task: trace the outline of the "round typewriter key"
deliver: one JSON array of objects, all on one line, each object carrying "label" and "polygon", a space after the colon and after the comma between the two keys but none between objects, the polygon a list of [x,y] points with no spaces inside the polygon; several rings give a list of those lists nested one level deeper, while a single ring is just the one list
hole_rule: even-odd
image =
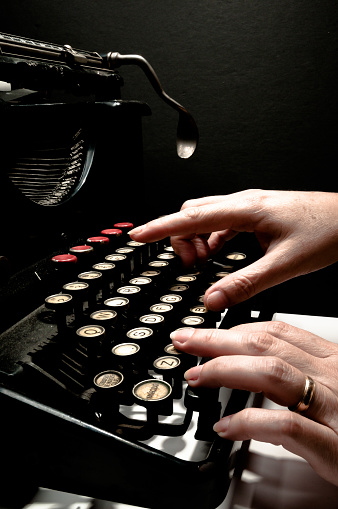
[{"label": "round typewriter key", "polygon": [[154,367],[156,372],[162,374],[162,371],[172,371],[177,369],[180,365],[180,360],[179,358],[172,355],[166,355],[168,356],[163,356],[159,358],[154,361],[153,366]]},{"label": "round typewriter key", "polygon": [[201,316],[195,315],[197,316],[187,316],[182,319],[181,322],[183,325],[190,326],[196,328],[201,327],[205,327],[205,319]]},{"label": "round typewriter key", "polygon": [[127,320],[130,303],[129,299],[126,297],[120,296],[118,297],[112,297],[104,301],[104,305],[108,307],[110,309],[112,309],[116,311],[118,315],[118,323],[123,329],[125,321]]},{"label": "round typewriter key", "polygon": [[172,389],[169,383],[161,380],[152,379],[148,380],[145,380],[134,386],[132,393],[136,403],[147,408],[147,425],[150,426],[156,425],[158,421],[158,415],[171,415],[173,410]]},{"label": "round typewriter key", "polygon": [[141,301],[142,295],[141,289],[139,286],[127,285],[125,286],[120,287],[115,291],[119,295],[126,296],[128,299],[130,304],[130,308],[129,309],[131,314],[133,314],[137,313],[138,308]]},{"label": "round typewriter key", "polygon": [[130,274],[132,273],[134,266],[134,261],[133,256],[135,249],[136,248],[128,247],[120,247],[122,248],[117,248],[115,251],[116,254],[121,254],[126,256],[126,262],[124,267],[125,271],[124,277],[125,276],[126,277]]},{"label": "round typewriter key", "polygon": [[166,253],[161,253],[157,255],[157,259],[162,260],[169,261],[174,260],[176,259],[176,255],[174,253],[164,252]]},{"label": "round typewriter key", "polygon": [[114,224],[114,228],[120,229],[123,233],[126,233],[134,227],[134,224],[131,222],[119,222]]},{"label": "round typewriter key", "polygon": [[113,228],[111,229],[105,229],[101,231],[101,234],[109,238],[109,247],[115,249],[119,247],[120,247],[122,238],[122,230],[121,230],[117,228]]},{"label": "round typewriter key", "polygon": [[164,260],[154,260],[150,262],[149,262],[148,266],[152,267],[165,268],[169,267],[169,262]]},{"label": "round typewriter key", "polygon": [[195,275],[187,274],[189,275],[181,275],[177,277],[176,276],[176,281],[178,281],[180,283],[192,283],[196,281],[197,279]]},{"label": "round typewriter key", "polygon": [[150,311],[153,313],[167,313],[173,310],[173,305],[169,303],[164,302],[162,303],[155,304],[150,307]]},{"label": "round typewriter key", "polygon": [[148,406],[150,404],[162,401],[170,397],[172,392],[172,388],[169,384],[164,381],[153,379],[145,380],[137,384],[133,389],[133,393],[138,403],[144,405]]},{"label": "round typewriter key", "polygon": [[84,309],[83,308],[83,304],[87,297],[88,291],[89,291],[89,287],[88,283],[84,282],[74,281],[76,282],[70,282],[63,285],[63,290],[72,295],[74,302],[74,309],[75,319],[78,320],[82,317]]},{"label": "round typewriter key", "polygon": [[109,238],[105,236],[93,236],[95,237],[90,237],[87,239],[87,243],[95,248],[95,247],[103,245],[107,245],[109,242]]},{"label": "round typewriter key", "polygon": [[101,390],[109,391],[118,388],[122,384],[124,379],[123,374],[117,371],[113,370],[108,370],[102,372],[98,374],[94,377],[94,385],[96,389]]},{"label": "round typewriter key", "polygon": [[51,258],[52,262],[53,262],[57,265],[55,266],[60,266],[64,265],[73,264],[77,263],[77,258],[75,255],[69,254],[59,254],[61,255],[56,255]]},{"label": "round typewriter key", "polygon": [[160,301],[164,303],[174,304],[173,305],[180,303],[181,301],[182,303],[182,297],[181,295],[169,294],[168,295],[164,295],[160,297]]},{"label": "round typewriter key", "polygon": [[75,297],[76,297],[81,294],[82,297],[84,297],[89,287],[88,283],[75,281],[76,282],[73,282],[67,283],[63,285],[63,289],[67,291],[73,295]]},{"label": "round typewriter key", "polygon": [[61,308],[66,308],[68,311],[71,307],[72,303],[72,296],[69,294],[57,294],[49,296],[45,299],[45,306],[51,309],[57,310]]},{"label": "round typewriter key", "polygon": [[154,333],[152,329],[148,327],[143,327],[141,326],[128,330],[126,334],[127,338],[142,347],[142,352],[148,353],[148,352],[152,345]]},{"label": "round typewriter key", "polygon": [[144,286],[151,286],[152,284],[152,280],[150,277],[140,276],[139,277],[131,278],[133,279],[129,280],[129,283],[133,285]]},{"label": "round typewriter key", "polygon": [[93,260],[94,250],[95,249],[91,246],[84,244],[85,245],[80,245],[74,246],[69,249],[70,254],[74,255],[76,256],[78,261],[77,263],[79,266],[84,268],[86,266],[88,267],[89,263]]},{"label": "round typewriter key", "polygon": [[125,272],[129,273],[128,268],[129,270],[129,265],[130,265],[126,255],[124,254],[113,253],[106,256],[105,259],[106,261],[114,263],[116,267],[117,271],[120,275],[120,276],[116,278],[116,284],[118,284],[118,281],[122,283],[122,282],[125,277]]},{"label": "round typewriter key", "polygon": [[107,328],[112,326],[116,323],[117,317],[117,312],[113,310],[101,310],[103,309],[95,311],[94,312],[90,314],[90,318],[95,322],[101,323],[104,324],[105,329],[107,330]]},{"label": "round typewriter key", "polygon": [[[86,347],[90,355],[94,356],[98,353],[101,343],[104,339],[105,335],[105,328],[101,326],[97,325],[87,325],[77,329],[76,334],[81,344]],[[91,361],[94,359],[88,359]]]},{"label": "round typewriter key", "polygon": [[244,253],[238,252],[234,252],[232,253],[228,253],[226,256],[226,260],[231,263],[231,270],[238,270],[238,269],[243,267],[247,262],[246,261],[246,256]]},{"label": "round typewriter key", "polygon": [[83,280],[89,284],[92,282],[90,281],[94,281],[96,282],[101,280],[102,278],[102,273],[98,271],[88,271],[79,274],[78,277],[81,280]]},{"label": "round typewriter key", "polygon": [[162,376],[164,381],[165,381],[171,385],[173,390],[173,398],[181,398],[182,394],[181,361],[177,356],[170,355],[166,355],[159,358],[154,361],[153,365],[154,371]]},{"label": "round typewriter key", "polygon": [[96,306],[96,302],[97,294],[102,283],[102,273],[98,271],[89,271],[78,274],[78,280],[81,281],[87,282],[89,286],[88,301],[89,308],[92,308]]},{"label": "round typewriter key", "polygon": [[114,281],[116,273],[116,265],[110,262],[101,262],[93,265],[93,269],[98,271],[101,272],[103,281],[103,298],[104,298],[108,297],[111,289],[111,285]]},{"label": "round typewriter key", "polygon": [[122,343],[117,345],[112,348],[112,353],[115,355],[123,357],[132,356],[136,354],[140,351],[140,347],[138,344],[134,343]]},{"label": "round typewriter key", "polygon": [[141,323],[150,328],[154,331],[159,331],[163,325],[164,325],[165,321],[163,316],[158,314],[147,314],[140,317],[139,320]]},{"label": "round typewriter key", "polygon": [[176,294],[177,293],[181,295],[188,294],[190,289],[188,284],[176,284],[169,287],[169,291],[170,291]]},{"label": "round typewriter key", "polygon": [[57,328],[59,335],[64,334],[67,329],[67,321],[66,317],[72,311],[73,307],[73,300],[71,294],[57,294],[49,296],[45,299],[45,304],[46,308],[54,310],[55,314]]},{"label": "round typewriter key", "polygon": [[77,335],[81,337],[86,339],[97,338],[102,339],[105,333],[105,331],[104,327],[97,325],[87,325],[80,328],[76,331]]},{"label": "round typewriter key", "polygon": [[164,347],[164,351],[167,355],[171,356],[175,356],[179,358],[181,362],[182,372],[183,372],[197,364],[198,357],[194,355],[186,353],[183,352],[178,350],[174,347],[172,343],[170,343]]},{"label": "round typewriter key", "polygon": [[70,252],[78,257],[84,255],[93,253],[93,247],[88,245],[77,245],[79,246],[74,246],[69,249]]},{"label": "round typewriter key", "polygon": [[246,257],[247,256],[243,253],[238,252],[234,252],[226,255],[226,258],[230,260],[244,260]]}]

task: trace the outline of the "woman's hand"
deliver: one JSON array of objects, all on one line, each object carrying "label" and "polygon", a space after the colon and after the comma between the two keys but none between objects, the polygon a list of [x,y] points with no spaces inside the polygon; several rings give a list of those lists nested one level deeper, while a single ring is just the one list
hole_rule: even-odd
[{"label": "woman's hand", "polygon": [[180,212],[157,219],[131,231],[130,235],[133,239],[143,242],[151,242],[170,236],[173,248],[185,265],[192,265],[206,260],[209,256],[219,251],[226,241],[231,239],[239,232],[254,232],[266,254],[254,263],[225,277],[216,283],[206,292],[204,302],[209,309],[217,311],[243,301],[259,292],[296,276],[308,273],[329,265],[338,260],[338,195],[334,193],[250,190],[228,195],[204,198],[185,202]]},{"label": "woman's hand", "polygon": [[239,325],[228,330],[214,329],[185,329],[174,331],[171,335],[175,348],[188,353],[205,357],[213,357],[207,363],[190,369],[184,374],[190,386],[225,387],[260,392],[277,404],[288,407],[296,405],[301,400],[307,375],[316,382],[313,398],[308,409],[300,414],[289,410],[273,410],[250,408],[224,418],[215,424],[214,430],[222,437],[234,440],[253,439],[278,445],[306,459],[316,472],[331,483],[338,485],[338,346],[315,335],[281,322],[262,322],[260,323]]}]

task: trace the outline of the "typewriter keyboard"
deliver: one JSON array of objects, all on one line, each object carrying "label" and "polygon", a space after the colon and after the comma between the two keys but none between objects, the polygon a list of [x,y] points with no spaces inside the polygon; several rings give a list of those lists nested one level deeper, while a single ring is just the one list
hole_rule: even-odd
[{"label": "typewriter keyboard", "polygon": [[[215,507],[225,496],[229,480],[229,472],[233,467],[234,444],[220,439],[213,430],[213,424],[223,416],[253,404],[254,394],[225,388],[191,390],[184,381],[183,374],[190,366],[206,361],[176,350],[170,340],[170,332],[181,327],[207,328],[226,327],[262,318],[262,311],[246,303],[220,313],[208,311],[203,304],[204,291],[218,279],[248,262],[250,258],[245,252],[229,251],[216,261],[209,260],[204,267],[190,271],[183,270],[168,240],[148,245],[131,241],[126,233],[133,225],[122,223],[69,247],[69,252],[55,255],[49,262],[52,271],[53,289],[39,308],[1,335],[0,371],[9,376],[8,388],[16,390],[21,394],[64,415],[66,419],[102,433],[121,444],[144,452],[145,458],[159,456],[164,457],[173,476],[177,469],[187,468],[187,480],[191,475],[194,483],[204,474],[209,491],[210,476],[214,475],[219,493],[201,495],[199,509]],[[128,494],[115,492],[119,502],[129,501]],[[24,336],[25,344],[13,349],[14,341],[19,342]],[[165,484],[165,470],[158,468],[158,474]],[[121,475],[127,476],[129,467],[121,468]],[[149,507],[157,507],[146,498]],[[110,452],[114,460],[114,447]]]}]

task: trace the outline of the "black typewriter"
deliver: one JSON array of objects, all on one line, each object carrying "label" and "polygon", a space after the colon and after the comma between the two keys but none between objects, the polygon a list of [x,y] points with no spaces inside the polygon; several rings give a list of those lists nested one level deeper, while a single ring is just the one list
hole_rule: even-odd
[{"label": "black typewriter", "polygon": [[[2,449],[3,483],[0,496],[6,504],[6,491],[19,484],[16,506],[27,501],[38,486],[155,509],[195,507],[202,509],[216,508],[226,495],[242,444],[219,439],[211,427],[220,417],[255,404],[255,394],[227,389],[192,391],[184,382],[183,373],[192,364],[206,360],[184,355],[172,348],[170,331],[180,327],[230,327],[239,323],[272,318],[271,303],[262,296],[218,314],[207,312],[203,304],[204,291],[226,272],[233,271],[261,254],[249,235],[233,240],[217,258],[191,272],[183,271],[167,240],[150,245],[130,242],[128,230],[144,221],[139,194],[142,183],[141,119],[151,111],[146,104],[120,99],[122,80],[116,69],[121,63],[141,65],[159,95],[180,114],[176,148],[180,157],[190,157],[196,146],[198,134],[193,119],[185,109],[164,93],[152,68],[141,57],[115,54],[101,55],[0,33],[0,80],[11,84],[11,89],[0,93],[2,159],[0,176],[2,193],[0,207],[2,222],[0,269],[1,288],[0,371],[1,436],[8,447]],[[129,186],[128,195],[124,193],[126,180]]]}]

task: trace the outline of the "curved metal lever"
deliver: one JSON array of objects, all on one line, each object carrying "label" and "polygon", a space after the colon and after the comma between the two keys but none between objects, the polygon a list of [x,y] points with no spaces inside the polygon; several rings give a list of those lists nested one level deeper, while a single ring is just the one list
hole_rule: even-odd
[{"label": "curved metal lever", "polygon": [[197,146],[199,134],[197,126],[193,118],[190,114],[184,107],[167,95],[163,89],[159,80],[154,70],[147,60],[141,56],[132,54],[128,55],[122,55],[116,52],[111,52],[106,55],[108,66],[114,68],[126,64],[138,65],[143,71],[149,80],[157,94],[169,105],[177,111],[179,112],[179,119],[177,129],[177,153],[180,158],[188,159],[193,154]]}]

